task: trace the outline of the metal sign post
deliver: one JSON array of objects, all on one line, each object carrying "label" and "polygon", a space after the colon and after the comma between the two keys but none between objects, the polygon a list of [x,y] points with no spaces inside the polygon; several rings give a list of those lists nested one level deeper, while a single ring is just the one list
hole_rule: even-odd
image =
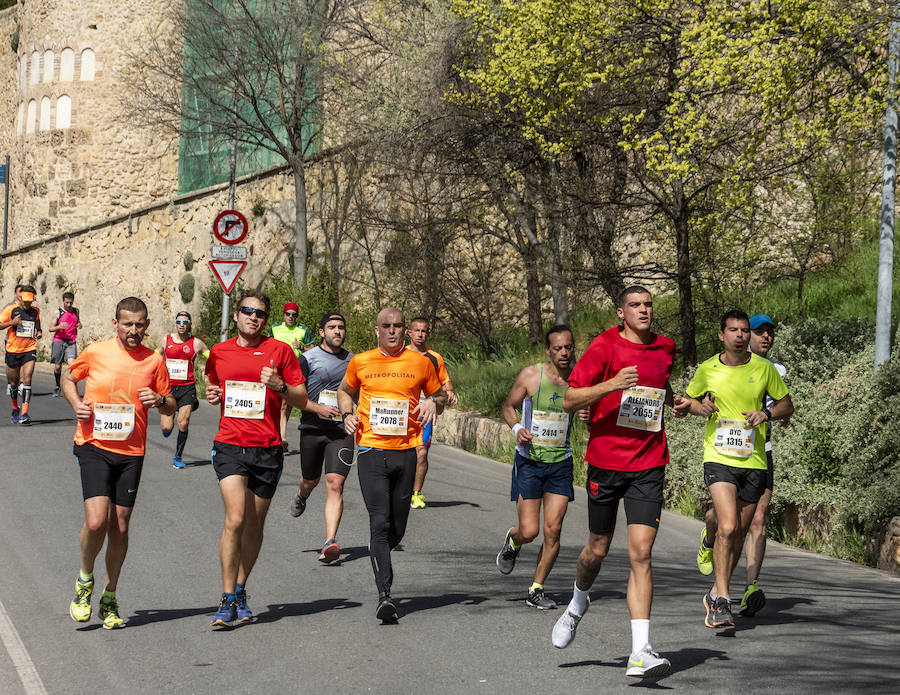
[{"label": "metal sign post", "polygon": [[10,161],[9,154],[5,158],[5,164],[0,169],[0,182],[4,183],[5,192],[4,211],[3,242],[2,249],[7,251],[8,233],[8,221],[9,199],[9,183]]},{"label": "metal sign post", "polygon": [[[230,183],[228,197],[228,210],[233,209],[235,204],[236,176],[237,144],[236,138],[233,138],[231,143],[230,164]],[[230,301],[229,292],[223,292],[222,307],[222,312],[220,326],[220,342],[224,342],[228,336],[228,328]],[[214,225],[214,234],[215,232],[215,223]]]}]

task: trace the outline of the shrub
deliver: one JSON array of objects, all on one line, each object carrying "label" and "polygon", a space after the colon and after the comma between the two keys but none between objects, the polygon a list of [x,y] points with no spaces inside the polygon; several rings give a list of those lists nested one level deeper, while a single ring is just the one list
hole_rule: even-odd
[{"label": "shrub", "polygon": [[193,300],[195,288],[195,280],[192,274],[188,273],[185,273],[179,282],[178,289],[183,303],[188,304]]}]

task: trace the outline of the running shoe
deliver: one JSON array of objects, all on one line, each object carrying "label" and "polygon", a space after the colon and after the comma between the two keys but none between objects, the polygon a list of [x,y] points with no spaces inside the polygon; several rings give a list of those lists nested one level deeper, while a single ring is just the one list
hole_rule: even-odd
[{"label": "running shoe", "polygon": [[171,434],[173,430],[169,430],[167,431],[163,429],[161,429],[161,433],[164,438],[168,438]]},{"label": "running shoe", "polygon": [[85,622],[89,620],[91,616],[91,599],[93,588],[93,581],[86,582],[82,582],[78,578],[75,585],[75,595],[70,605],[70,616],[77,622]]},{"label": "running shoe", "polygon": [[410,507],[413,509],[424,509],[426,505],[424,497],[421,491],[415,491],[412,493]]},{"label": "running shoe", "polygon": [[709,593],[704,595],[703,602],[706,612],[705,623],[707,627],[715,629],[734,626],[734,620],[731,612],[729,599],[724,597],[719,596],[714,601]]},{"label": "running shoe", "polygon": [[182,456],[173,456],[173,468],[182,469],[186,467],[186,465],[183,460]]},{"label": "running shoe", "polygon": [[295,518],[301,516],[306,509],[307,499],[302,497],[297,491],[291,501],[290,508],[290,515]]},{"label": "running shoe", "polygon": [[517,556],[521,548],[513,549],[511,542],[511,533],[512,529],[511,527],[506,535],[504,543],[496,558],[496,563],[499,570],[502,574],[507,575],[513,571]]},{"label": "running shoe", "polygon": [[398,623],[399,617],[396,606],[389,595],[385,595],[380,597],[376,613],[376,618],[382,621],[383,624],[389,624]]},{"label": "running shoe", "polygon": [[529,590],[526,599],[526,604],[541,610],[554,610],[558,608],[557,604],[553,600],[546,596],[542,587],[538,587],[533,590]]},{"label": "running shoe", "polygon": [[61,389],[58,387],[56,387],[51,395],[51,398],[57,398],[61,396]]},{"label": "running shoe", "polygon": [[629,657],[628,664],[625,675],[638,678],[657,677],[667,675],[671,669],[671,664],[669,660],[661,657],[647,644],[639,653],[633,654]]},{"label": "running shoe", "polygon": [[318,560],[324,564],[328,564],[337,560],[340,554],[339,546],[334,538],[329,538],[325,543],[322,548],[318,557]]},{"label": "running shoe", "polygon": [[237,604],[235,600],[229,601],[227,595],[223,593],[218,609],[212,619],[210,627],[232,627],[232,623],[237,619]]},{"label": "running shoe", "polygon": [[752,617],[765,606],[766,599],[763,591],[758,587],[758,580],[748,585],[742,597],[739,614],[743,616]]},{"label": "running shoe", "polygon": [[125,627],[125,622],[119,615],[119,611],[116,598],[104,594],[101,598],[99,606],[98,618],[102,620],[104,629],[117,629]]},{"label": "running shoe", "polygon": [[11,410],[10,420],[12,424],[18,424],[19,420],[19,412],[20,412],[18,408]]},{"label": "running shoe", "polygon": [[700,534],[700,544],[697,556],[697,566],[702,575],[708,575],[712,574],[714,568],[713,559],[713,548],[705,546],[705,542],[707,534],[705,526]]},{"label": "running shoe", "polygon": [[238,623],[247,623],[253,621],[253,614],[247,603],[249,596],[244,589],[236,591],[236,618]]},{"label": "running shoe", "polygon": [[[579,616],[573,612],[567,607],[563,614],[556,622],[553,628],[551,639],[553,646],[560,649],[566,648],[575,639],[577,626],[584,614]],[[586,613],[590,603],[589,599],[584,613]]]},{"label": "running shoe", "polygon": [[18,420],[18,424],[23,425],[30,426],[32,423],[32,419],[28,413],[24,413],[19,416]]}]

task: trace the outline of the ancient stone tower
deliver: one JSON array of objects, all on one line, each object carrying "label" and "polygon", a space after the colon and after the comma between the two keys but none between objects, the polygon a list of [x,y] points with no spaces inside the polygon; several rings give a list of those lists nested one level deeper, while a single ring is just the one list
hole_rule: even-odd
[{"label": "ancient stone tower", "polygon": [[123,115],[128,94],[126,78],[130,52],[146,38],[148,25],[158,25],[167,2],[159,0],[41,0],[27,1],[0,14],[0,30],[11,39],[0,44],[0,65],[3,69],[0,146],[11,155],[10,246],[18,246],[97,222],[175,193],[177,186],[177,143],[164,134],[138,128]]}]

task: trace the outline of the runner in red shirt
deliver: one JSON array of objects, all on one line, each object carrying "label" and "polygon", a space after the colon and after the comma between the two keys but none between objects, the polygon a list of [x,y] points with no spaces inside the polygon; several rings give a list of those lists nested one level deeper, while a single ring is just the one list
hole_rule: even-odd
[{"label": "runner in red shirt", "polygon": [[588,593],[609,550],[615,528],[619,500],[623,498],[628,525],[627,538],[631,569],[626,600],[631,614],[632,648],[625,675],[642,678],[663,675],[670,671],[670,662],[654,653],[649,642],[649,622],[652,597],[651,550],[657,534],[663,499],[664,467],[669,461],[663,421],[664,404],[685,400],[673,394],[669,381],[675,355],[674,341],[650,332],[653,310],[651,294],[642,286],[629,286],[618,297],[617,315],[623,323],[597,336],[572,371],[563,404],[566,412],[591,407],[591,432],[586,454],[589,527],[589,539],[578,560],[573,598],[552,630],[552,643],[562,649],[574,639],[576,627],[589,605]]},{"label": "runner in red shirt", "polygon": [[[176,407],[178,433],[175,453],[173,459],[173,468],[184,469],[183,452],[186,445],[191,414],[200,405],[197,398],[194,371],[196,358],[208,349],[201,339],[192,336],[192,318],[188,311],[179,311],[175,317],[176,332],[167,334],[156,349],[165,359]],[[174,428],[176,418],[172,416],[161,416],[160,423],[163,436],[168,437]]]},{"label": "runner in red shirt", "polygon": [[[74,451],[80,471],[84,501],[85,519],[80,535],[81,567],[74,598],[70,606],[70,616],[79,623],[90,620],[94,562],[106,540],[106,584],[99,606],[99,615],[105,629],[121,628],[126,624],[119,615],[115,590],[128,547],[128,530],[141,475],[146,442],[148,409],[155,407],[164,415],[174,413],[175,401],[169,392],[168,377],[162,357],[141,344],[149,325],[146,304],[136,297],[128,297],[118,303],[113,324],[117,336],[113,339],[89,345],[63,373],[61,383],[62,393],[74,410],[77,420]],[[83,399],[78,393],[77,382],[86,381]]]},{"label": "runner in red shirt", "polygon": [[234,314],[238,336],[213,346],[206,365],[208,403],[221,406],[220,425],[213,444],[212,459],[225,509],[225,522],[220,544],[223,590],[219,608],[211,623],[212,627],[231,627],[235,621],[241,623],[250,622],[254,617],[248,605],[245,585],[261,548],[265,519],[282,471],[284,453],[279,427],[282,401],[301,409],[308,403],[305,382],[297,357],[287,344],[262,335],[270,309],[270,297],[260,292],[248,292],[242,297]]}]

